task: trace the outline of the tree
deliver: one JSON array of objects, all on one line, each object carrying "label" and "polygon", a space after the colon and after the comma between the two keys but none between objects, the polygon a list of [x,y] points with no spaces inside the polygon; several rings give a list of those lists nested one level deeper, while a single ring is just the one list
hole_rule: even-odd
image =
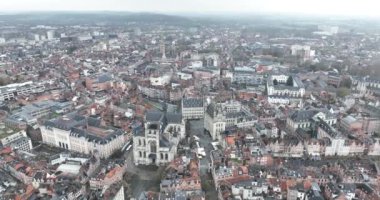
[{"label": "tree", "polygon": [[5,77],[0,77],[0,86],[3,86],[9,84],[10,82],[9,78]]},{"label": "tree", "polygon": [[311,64],[309,68],[311,71],[325,71],[329,69],[329,67],[324,63],[318,63],[314,64]]},{"label": "tree", "polygon": [[286,85],[291,86],[293,86],[294,82],[293,84],[293,77],[291,76],[289,76],[286,82]]},{"label": "tree", "polygon": [[341,87],[350,88],[351,88],[352,84],[352,82],[350,78],[344,78],[340,84]]},{"label": "tree", "polygon": [[17,74],[15,78],[15,82],[23,82],[23,77],[18,74]]},{"label": "tree", "polygon": [[337,96],[342,98],[350,94],[350,89],[343,87],[339,87],[341,88],[338,88],[337,92]]},{"label": "tree", "polygon": [[278,80],[276,79],[273,80],[273,85],[278,85]]},{"label": "tree", "polygon": [[67,50],[67,54],[71,54],[79,48],[75,46],[70,46]]},{"label": "tree", "polygon": [[204,181],[202,183],[202,189],[206,191],[207,191],[211,190],[212,186],[209,182],[208,180]]}]

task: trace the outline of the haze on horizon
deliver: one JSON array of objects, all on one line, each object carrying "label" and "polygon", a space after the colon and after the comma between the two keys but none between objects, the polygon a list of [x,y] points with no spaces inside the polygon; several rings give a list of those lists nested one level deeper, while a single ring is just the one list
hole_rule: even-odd
[{"label": "haze on horizon", "polygon": [[264,14],[267,13],[293,14],[323,15],[346,16],[357,16],[380,17],[380,13],[378,10],[380,3],[378,0],[323,0],[315,1],[293,0],[210,0],[9,0],[3,0],[0,8],[0,12],[50,11],[121,11],[144,12],[177,13],[192,13],[197,14],[220,13]]}]

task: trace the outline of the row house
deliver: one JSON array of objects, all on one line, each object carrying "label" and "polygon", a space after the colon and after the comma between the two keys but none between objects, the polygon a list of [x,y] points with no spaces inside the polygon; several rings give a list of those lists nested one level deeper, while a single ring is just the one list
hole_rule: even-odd
[{"label": "row house", "polygon": [[200,177],[190,177],[188,178],[181,179],[175,180],[165,180],[161,181],[160,187],[160,191],[163,192],[172,192],[178,190],[185,191],[189,191],[190,193],[195,190],[201,190],[201,182]]},{"label": "row house", "polygon": [[87,77],[85,80],[86,88],[90,91],[105,91],[111,89],[113,86],[113,79],[110,75],[106,74],[102,74],[100,75],[96,75],[91,77]]},{"label": "row house", "polygon": [[368,149],[368,155],[373,156],[379,156],[380,154],[380,140],[378,139],[376,139],[370,146]]},{"label": "row house", "polygon": [[158,88],[147,86],[138,85],[138,88],[141,93],[146,96],[150,98],[157,99],[169,99],[169,95],[170,96],[167,90],[163,88]]},{"label": "row house", "polygon": [[123,180],[123,176],[126,171],[127,167],[126,163],[122,165],[118,165],[113,168],[106,173],[101,173],[94,177],[89,180],[90,186],[91,188],[96,189],[105,189],[107,188],[113,184],[122,180]]},{"label": "row house", "polygon": [[269,189],[268,185],[266,181],[261,179],[258,180],[252,179],[248,180],[246,180],[238,182],[239,183],[232,184],[231,189],[232,195],[233,195],[235,199],[246,199],[248,200],[261,198],[263,194],[268,194],[269,190]]},{"label": "row house", "polygon": [[324,148],[325,144],[324,144],[323,140],[312,139],[308,141],[307,141],[304,143],[306,152],[308,155],[315,156],[319,156],[323,154],[324,152]]},{"label": "row house", "polygon": [[226,166],[220,166],[212,169],[212,174],[214,181],[214,182],[216,189],[220,186],[220,184],[238,179],[239,180],[246,180],[250,179],[250,177],[248,173],[248,168],[245,166],[230,166],[232,167]]},{"label": "row house", "polygon": [[349,146],[349,155],[353,156],[356,155],[364,155],[365,151],[366,151],[367,147],[363,142],[358,141],[350,140],[347,145]]},{"label": "row house", "polygon": [[268,146],[274,156],[279,157],[302,157],[304,152],[304,145],[299,141],[295,138],[290,138],[288,139],[279,139],[272,142],[270,142],[270,144]]},{"label": "row house", "polygon": [[25,184],[31,184],[33,181],[33,177],[28,175],[29,174],[30,174],[32,169],[29,167],[20,162],[14,162],[15,160],[11,161],[13,162],[4,162],[0,163],[0,167],[5,171],[9,173],[10,175],[14,177],[21,182]]}]

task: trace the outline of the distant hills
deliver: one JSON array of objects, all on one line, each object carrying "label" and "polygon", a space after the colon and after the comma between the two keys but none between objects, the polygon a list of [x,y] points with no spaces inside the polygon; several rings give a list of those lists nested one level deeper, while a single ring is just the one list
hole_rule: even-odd
[{"label": "distant hills", "polygon": [[0,14],[0,22],[12,23],[23,23],[51,25],[74,24],[93,24],[97,23],[118,24],[124,24],[132,22],[164,23],[177,24],[188,23],[192,21],[185,17],[171,15],[151,13],[143,13],[121,12],[32,12],[30,13],[4,13]]}]

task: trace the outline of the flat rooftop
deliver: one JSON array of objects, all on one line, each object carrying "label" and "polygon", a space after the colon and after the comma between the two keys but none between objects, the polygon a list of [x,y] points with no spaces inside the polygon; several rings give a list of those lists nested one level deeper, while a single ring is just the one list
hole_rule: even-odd
[{"label": "flat rooftop", "polygon": [[20,131],[21,130],[7,127],[0,127],[0,139],[2,139],[14,134]]}]

